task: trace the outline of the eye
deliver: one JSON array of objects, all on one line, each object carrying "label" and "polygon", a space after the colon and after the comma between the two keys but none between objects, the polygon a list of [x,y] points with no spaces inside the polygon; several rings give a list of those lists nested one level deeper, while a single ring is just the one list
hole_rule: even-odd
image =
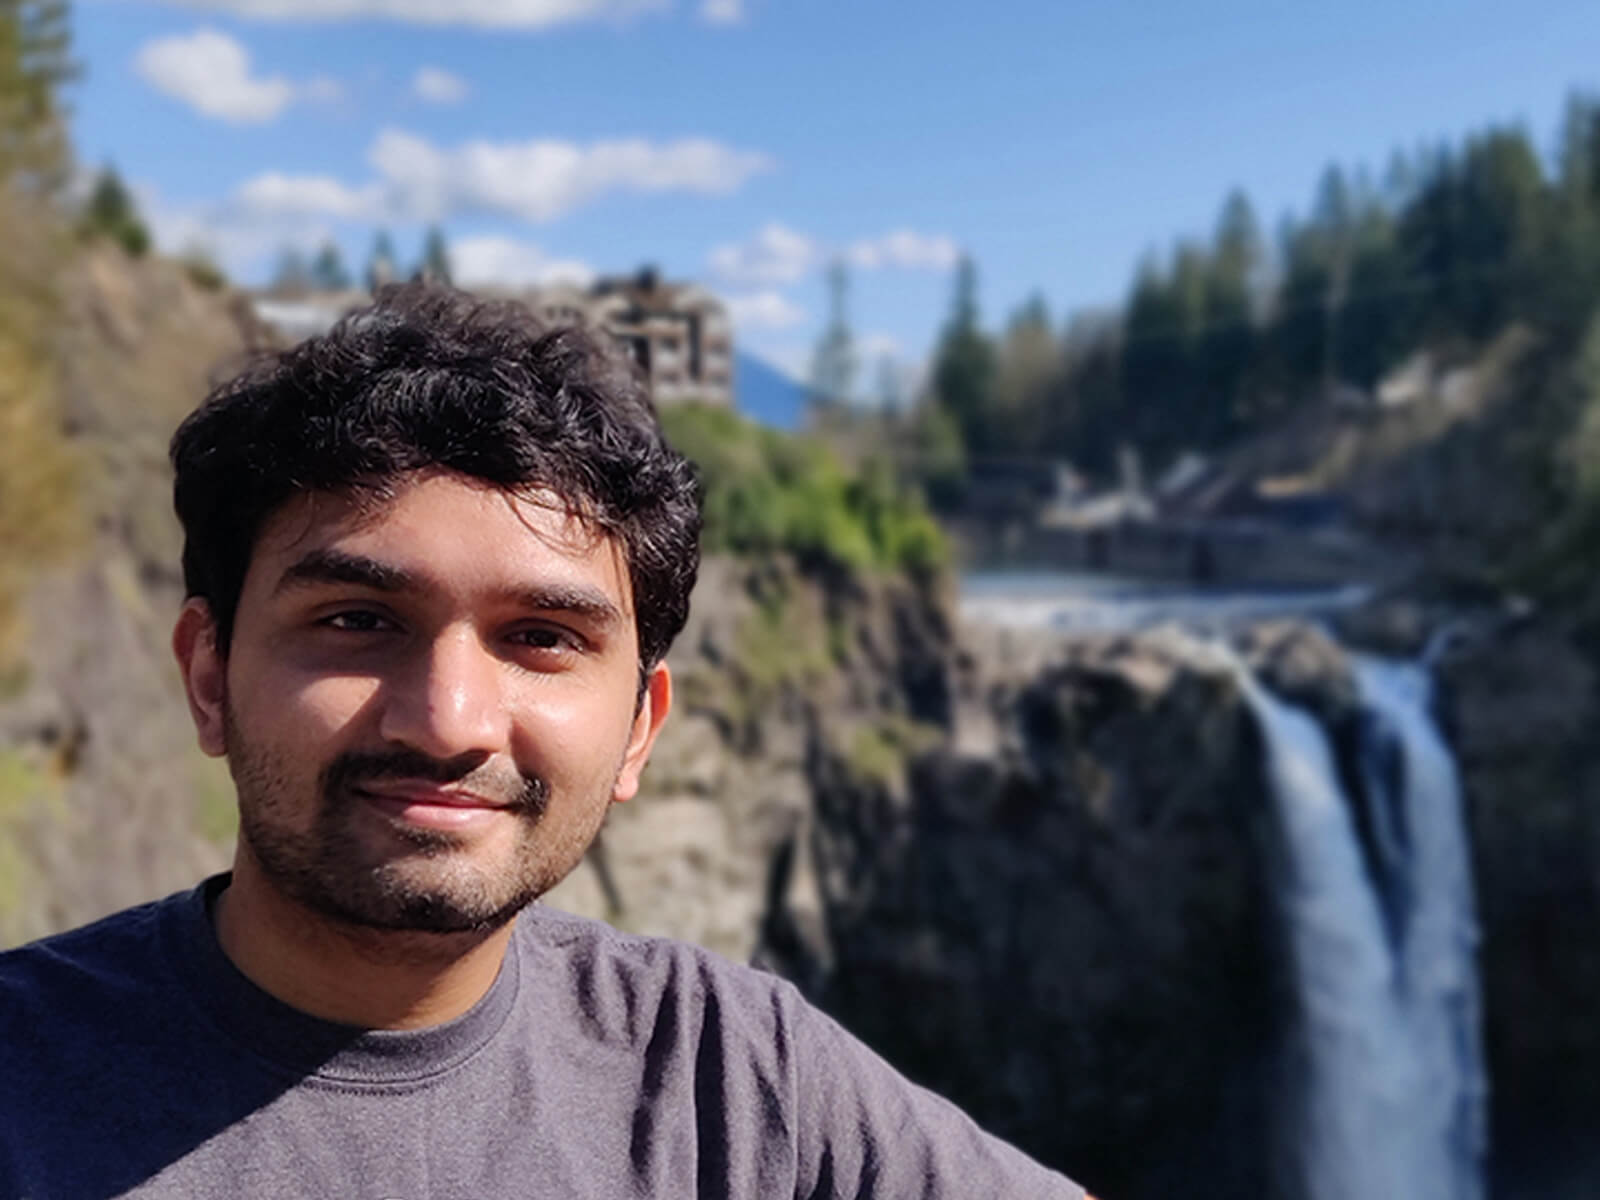
[{"label": "eye", "polygon": [[518,628],[511,633],[510,640],[515,644],[537,652],[563,654],[581,651],[584,647],[583,640],[570,630],[558,626],[536,625]]},{"label": "eye", "polygon": [[386,631],[395,627],[391,621],[376,612],[366,609],[354,609],[337,612],[321,619],[318,623],[326,627],[344,632],[367,633]]}]

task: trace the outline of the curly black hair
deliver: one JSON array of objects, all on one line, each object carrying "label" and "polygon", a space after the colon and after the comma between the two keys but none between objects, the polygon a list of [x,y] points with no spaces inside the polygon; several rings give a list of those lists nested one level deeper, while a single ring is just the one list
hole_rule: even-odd
[{"label": "curly black hair", "polygon": [[375,492],[380,498],[398,479],[422,470],[443,469],[508,490],[545,489],[596,528],[618,539],[629,563],[642,672],[659,662],[685,623],[699,561],[700,503],[692,467],[664,441],[653,405],[635,371],[619,350],[579,327],[545,327],[522,304],[483,301],[450,287],[415,283],[384,288],[370,306],[351,311],[327,333],[252,361],[240,374],[216,387],[176,431],[171,444],[175,507],[185,535],[182,563],[187,594],[208,602],[224,653],[229,646],[241,589],[262,525],[280,506],[301,492]]}]

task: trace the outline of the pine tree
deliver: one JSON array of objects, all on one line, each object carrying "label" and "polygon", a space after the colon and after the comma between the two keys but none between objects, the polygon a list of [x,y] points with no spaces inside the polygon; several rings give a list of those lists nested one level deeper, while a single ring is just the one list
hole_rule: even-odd
[{"label": "pine tree", "polygon": [[1190,404],[1192,383],[1190,345],[1199,312],[1174,273],[1168,274],[1157,260],[1148,259],[1140,270],[1126,312],[1120,366],[1123,426],[1119,438],[1159,457],[1176,442],[1185,440],[1177,431]]},{"label": "pine tree", "polygon": [[287,296],[301,295],[313,289],[313,281],[310,267],[303,252],[292,246],[285,246],[279,253],[270,285],[272,291]]},{"label": "pine tree", "polygon": [[878,407],[885,414],[891,416],[899,414],[906,404],[907,388],[904,368],[893,354],[885,353],[878,356],[875,380],[875,396]]},{"label": "pine tree", "polygon": [[1461,160],[1457,217],[1457,276],[1452,296],[1463,331],[1474,340],[1490,337],[1517,315],[1526,311],[1535,285],[1536,251],[1543,234],[1545,210],[1545,182],[1539,157],[1525,131],[1517,128],[1500,128],[1470,139]]},{"label": "pine tree", "polygon": [[14,601],[35,567],[68,551],[85,533],[79,459],[63,434],[59,410],[59,367],[52,353],[61,317],[59,279],[64,245],[51,203],[60,198],[72,170],[60,89],[77,74],[69,55],[67,5],[43,0],[0,0],[0,226],[7,234],[0,242],[0,666],[5,666],[21,632]]},{"label": "pine tree", "polygon": [[1052,401],[1042,442],[1051,452],[1067,457],[1080,468],[1106,477],[1112,469],[1118,444],[1126,435],[1127,419],[1124,404],[1122,373],[1121,320],[1113,313],[1080,314],[1069,321],[1061,340],[1064,363],[1062,381]]},{"label": "pine tree", "polygon": [[309,267],[310,282],[313,287],[322,291],[344,291],[351,287],[352,281],[337,243],[327,240],[318,250]]},{"label": "pine tree", "polygon": [[1319,181],[1310,219],[1303,223],[1286,220],[1281,239],[1282,277],[1273,315],[1270,336],[1275,388],[1293,402],[1323,394],[1341,373],[1334,351],[1341,338],[1339,324],[1349,284],[1357,219],[1355,196],[1345,174],[1337,165],[1329,165]]},{"label": "pine tree", "polygon": [[1540,323],[1569,339],[1577,337],[1596,294],[1600,294],[1600,97],[1575,93],[1568,101],[1558,139],[1557,177],[1554,181],[1550,223],[1543,240],[1540,288],[1537,303]]},{"label": "pine tree", "polygon": [[1395,220],[1383,197],[1400,194],[1392,176],[1383,193],[1367,196],[1356,215],[1347,283],[1332,352],[1339,376],[1369,390],[1375,387],[1385,372],[1415,347],[1421,296],[1407,279],[1405,262],[1397,241]]},{"label": "pine tree", "polygon": [[365,283],[370,292],[375,293],[382,287],[397,280],[397,261],[392,240],[387,230],[379,230],[375,236],[373,248],[370,254],[365,274]]},{"label": "pine tree", "polygon": [[1204,264],[1202,315],[1194,353],[1202,403],[1192,422],[1194,442],[1211,447],[1231,436],[1251,404],[1252,368],[1258,353],[1256,327],[1265,257],[1260,229],[1252,207],[1243,193],[1236,190],[1227,199],[1220,214],[1209,259]]},{"label": "pine tree", "polygon": [[992,411],[995,362],[994,349],[979,325],[977,270],[971,258],[964,255],[958,263],[951,312],[936,348],[931,376],[932,401],[948,415],[968,453],[986,452],[997,439],[992,424]]},{"label": "pine tree", "polygon": [[150,234],[138,212],[134,199],[114,168],[107,164],[97,175],[81,217],[80,226],[85,235],[106,237],[120,245],[130,256],[139,257],[146,253],[150,245]]},{"label": "pine tree", "polygon": [[422,257],[415,276],[429,281],[449,285],[452,281],[452,269],[446,241],[442,229],[436,224],[430,226],[426,232]]},{"label": "pine tree", "polygon": [[812,404],[819,414],[847,405],[853,398],[858,362],[848,315],[849,273],[842,261],[836,259],[829,267],[827,278],[830,313],[829,320],[814,349],[811,370]]},{"label": "pine tree", "polygon": [[1033,454],[1040,451],[1039,437],[1046,420],[1045,410],[1061,373],[1062,356],[1051,326],[1049,311],[1042,295],[1035,294],[1012,315],[998,349],[993,392],[992,436],[995,448],[1005,453]]},{"label": "pine tree", "polygon": [[72,168],[61,89],[80,73],[70,56],[70,21],[66,0],[0,0],[0,180],[36,196],[55,197],[66,187]]}]

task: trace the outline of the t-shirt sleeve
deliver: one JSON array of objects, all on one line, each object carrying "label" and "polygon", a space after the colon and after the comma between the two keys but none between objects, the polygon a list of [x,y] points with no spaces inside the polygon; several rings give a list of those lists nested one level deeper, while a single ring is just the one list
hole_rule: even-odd
[{"label": "t-shirt sleeve", "polygon": [[1086,1200],[1081,1189],[1061,1175],[1048,1170],[1009,1144],[989,1135],[953,1104],[905,1079],[885,1061],[824,1014],[795,997],[789,1011],[795,1051],[799,1200],[998,1200]]}]

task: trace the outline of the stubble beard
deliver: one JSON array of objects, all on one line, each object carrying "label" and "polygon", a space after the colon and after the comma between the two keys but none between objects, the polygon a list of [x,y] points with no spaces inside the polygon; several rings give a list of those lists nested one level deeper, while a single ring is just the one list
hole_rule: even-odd
[{"label": "stubble beard", "polygon": [[[488,781],[476,764],[439,761],[412,751],[341,754],[324,766],[315,779],[311,824],[304,826],[305,798],[295,796],[294,775],[273,752],[250,743],[225,707],[226,752],[239,797],[240,837],[267,880],[292,901],[340,924],[381,931],[442,934],[483,933],[500,927],[572,871],[598,833],[607,807],[606,799],[565,807],[574,815],[565,828],[546,822],[550,798],[547,781],[534,775]],[[375,835],[372,816],[357,791],[362,783],[387,778],[420,778],[439,783],[459,783],[508,802],[508,817],[517,823],[510,850],[488,864],[474,857],[469,841],[452,833],[393,822]]]}]

